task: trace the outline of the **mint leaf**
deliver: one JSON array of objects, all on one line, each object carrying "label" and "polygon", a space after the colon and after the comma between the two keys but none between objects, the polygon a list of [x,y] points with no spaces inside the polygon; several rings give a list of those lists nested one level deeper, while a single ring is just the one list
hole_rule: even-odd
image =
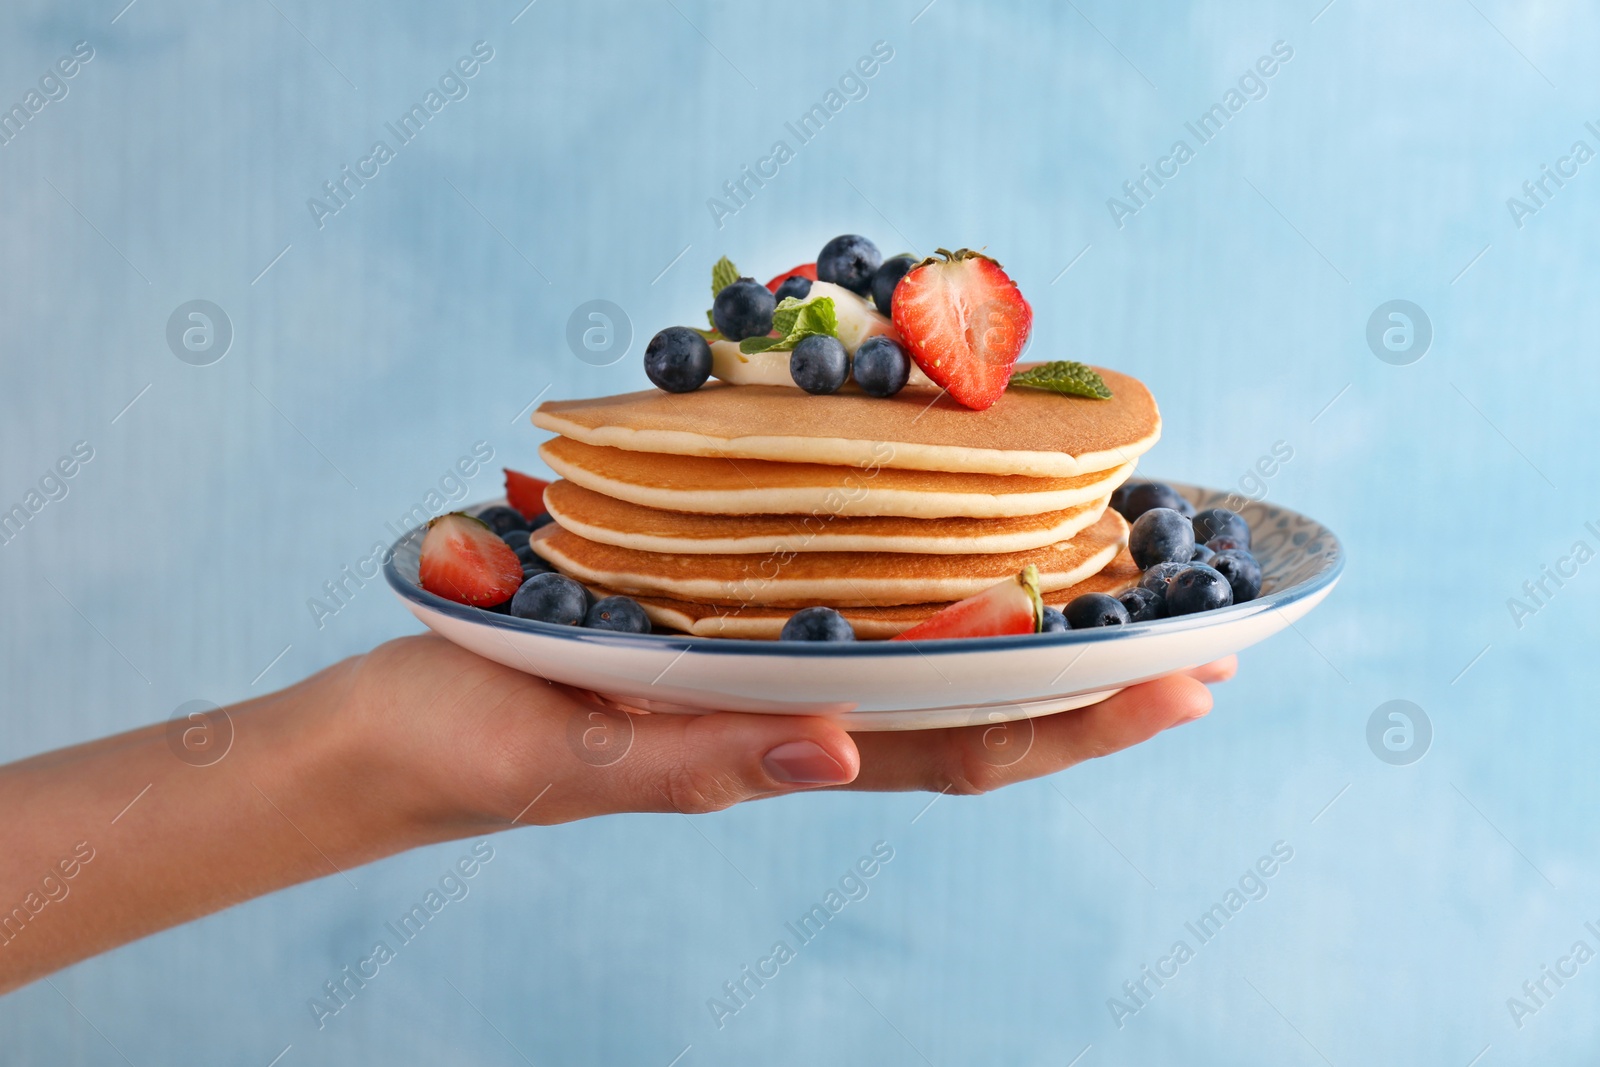
[{"label": "mint leaf", "polygon": [[712,267],[712,279],[711,283],[713,299],[726,286],[738,280],[741,276],[735,266],[725,255]]},{"label": "mint leaf", "polygon": [[[798,298],[786,297],[775,306],[773,318],[773,329],[782,337],[793,331],[803,314],[807,314],[813,307],[818,315],[825,312],[831,325],[830,329],[836,330],[837,324],[834,305],[831,298],[821,298],[817,301],[809,303]],[[825,303],[825,308],[818,306]]]},{"label": "mint leaf", "polygon": [[706,340],[708,344],[720,340],[724,339],[718,330],[715,323],[712,311],[708,310],[706,314],[710,328],[704,329],[692,328]]},{"label": "mint leaf", "polygon": [[787,297],[776,306],[773,317],[774,329],[779,336],[748,338],[740,342],[741,353],[749,354],[773,350],[792,350],[804,337],[820,335],[837,337],[838,322],[835,306],[832,297],[820,297],[806,301],[791,297]]},{"label": "mint leaf", "polygon": [[1008,386],[1019,386],[1053,391],[1061,394],[1096,399],[1110,399],[1112,394],[1102,378],[1096,371],[1082,363],[1074,361],[1055,361],[1034,367],[1012,377]]}]

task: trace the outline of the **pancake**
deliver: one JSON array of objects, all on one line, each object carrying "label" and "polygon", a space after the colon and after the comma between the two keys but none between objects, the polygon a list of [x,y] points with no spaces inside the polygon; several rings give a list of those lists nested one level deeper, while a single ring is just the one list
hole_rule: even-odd
[{"label": "pancake", "polygon": [[1070,540],[1023,552],[943,555],[864,552],[825,552],[749,554],[686,554],[645,552],[592,541],[552,523],[537,530],[529,537],[533,551],[563,573],[586,584],[601,585],[632,595],[656,595],[704,603],[795,607],[821,603],[837,607],[908,604],[958,600],[977,593],[1033,563],[1039,570],[1041,591],[1062,590],[1103,570],[1126,541],[1128,525],[1114,510],[1106,509],[1095,523]]},{"label": "pancake", "polygon": [[974,554],[1024,551],[1067,540],[1097,520],[1109,502],[1109,496],[1058,512],[1001,519],[955,518],[922,519],[901,517],[809,515],[744,515],[712,516],[640,507],[559,479],[546,489],[543,500],[550,515],[564,528],[592,541],[642,551],[697,554],[739,554],[785,552],[874,552],[944,554]]},{"label": "pancake", "polygon": [[541,445],[540,456],[557,474],[582,487],[613,498],[646,507],[706,514],[733,515],[791,514],[804,515],[997,518],[1040,514],[1068,509],[1107,496],[1134,472],[1132,462],[1086,475],[1044,478],[890,469],[874,465],[856,467],[647,453],[587,444],[558,437]]},{"label": "pancake", "polygon": [[[782,609],[760,606],[729,608],[658,597],[636,597],[655,627],[709,637],[775,640],[794,609]],[[841,609],[860,639],[888,639],[946,608],[946,602],[882,607],[848,607]],[[1141,573],[1124,548],[1105,569],[1077,584],[1044,596],[1047,603],[1059,608],[1077,596],[1095,591],[1115,595],[1138,583]],[[615,591],[596,587],[595,596],[613,595]]]},{"label": "pancake", "polygon": [[873,398],[852,383],[836,394],[814,397],[795,387],[709,383],[694,392],[678,394],[652,390],[595,399],[545,402],[531,416],[536,426],[586,443],[646,452],[914,470],[1064,478],[1123,466],[1150,448],[1160,435],[1160,416],[1150,392],[1133,377],[1100,368],[1114,398],[1094,400],[1027,388],[1010,389],[988,410],[978,413],[931,389],[907,387],[891,398]]}]

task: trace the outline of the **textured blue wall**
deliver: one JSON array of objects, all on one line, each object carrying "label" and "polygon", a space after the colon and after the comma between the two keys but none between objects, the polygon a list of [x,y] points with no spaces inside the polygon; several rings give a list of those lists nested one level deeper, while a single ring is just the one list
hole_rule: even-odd
[{"label": "textured blue wall", "polygon": [[[976,800],[901,796],[802,796],[702,818],[630,816],[502,836],[471,890],[319,1033],[305,1002],[470,846],[447,844],[295,889],[130,946],[0,1000],[0,1060],[8,1064],[268,1064],[362,1062],[659,1064],[776,1062],[1447,1064],[1573,1061],[1597,1042],[1600,964],[1589,964],[1516,1025],[1505,1002],[1599,923],[1592,662],[1598,563],[1530,601],[1520,588],[1583,542],[1600,549],[1594,408],[1600,161],[1561,164],[1577,140],[1600,151],[1596,11],[1574,0],[1115,3],[730,5],[696,1],[324,5],[301,0],[11,1],[0,15],[0,106],[19,102],[78,40],[94,53],[0,152],[0,505],[19,501],[80,440],[94,456],[0,553],[5,674],[0,758],[9,759],[167,717],[184,700],[230,701],[282,684],[415,625],[376,584],[318,627],[305,604],[482,439],[502,461],[536,466],[528,402],[642,387],[638,353],[653,330],[702,313],[709,263],[724,252],[758,275],[804,260],[836,232],[867,232],[889,250],[989,245],[1034,301],[1037,352],[1104,362],[1145,377],[1163,402],[1167,430],[1146,471],[1222,486],[1237,484],[1279,441],[1293,450],[1267,492],[1340,530],[1352,555],[1344,585],[1316,615],[1249,654],[1210,718],[1119,757]],[[720,1030],[705,1003],[880,840],[895,856],[835,922]],[[339,212],[316,219],[306,204],[482,40],[494,54]],[[627,360],[595,368],[567,350],[568,314],[594,297],[625,307],[636,335]],[[1392,767],[1368,749],[1368,716],[1392,698],[1417,702],[1434,727],[1425,759]],[[223,307],[234,333],[226,358],[201,368],[168,350],[168,317],[195,298]],[[1391,298],[1424,308],[1434,336],[1421,361],[1392,366],[1368,348],[1367,319]],[[1279,841],[1293,856],[1208,944],[1185,929]],[[809,144],[784,131],[881,40],[894,54]],[[1185,130],[1278,43],[1292,52],[1208,144]],[[795,156],[719,228],[706,202],[781,139]],[[1106,1002],[1182,938],[1195,954],[1119,1028]],[[1131,216],[1106,204],[1182,138],[1194,155]],[[1545,164],[1577,172],[1514,214],[1506,204]]]}]

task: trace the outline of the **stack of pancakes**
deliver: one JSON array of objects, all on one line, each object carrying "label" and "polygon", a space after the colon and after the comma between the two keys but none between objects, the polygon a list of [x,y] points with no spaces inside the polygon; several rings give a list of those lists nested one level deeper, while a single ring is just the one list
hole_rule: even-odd
[{"label": "stack of pancakes", "polygon": [[553,522],[532,534],[532,549],[553,567],[603,595],[622,593],[638,599],[656,627],[706,636],[774,638],[795,609],[819,604],[839,609],[863,639],[888,637],[1034,564],[1046,604],[1059,605],[1084,592],[1119,592],[1140,578],[1126,552],[1127,524],[1107,503],[1160,433],[1160,417],[1149,391],[1134,378],[1101,369],[1114,398],[1096,401],[1032,389],[1013,388],[986,412],[969,411],[932,388],[906,388],[892,398],[870,398],[851,384],[835,395],[811,396],[794,387],[712,384],[690,393],[643,392],[585,401],[546,402],[533,415],[535,425],[560,435],[541,447],[541,457],[560,476],[544,497]]}]

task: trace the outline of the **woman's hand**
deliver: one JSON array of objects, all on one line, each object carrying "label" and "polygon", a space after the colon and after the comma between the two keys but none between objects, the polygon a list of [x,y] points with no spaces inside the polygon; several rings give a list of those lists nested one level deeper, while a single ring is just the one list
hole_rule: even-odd
[{"label": "woman's hand", "polygon": [[1233,660],[1132,687],[1094,706],[1030,721],[947,730],[852,735],[835,719],[762,714],[632,715],[599,707],[584,696],[473,655],[430,634],[393,641],[284,690],[192,720],[174,720],[1,767],[0,902],[19,902],[0,924],[0,992],[116,945],[304,880],[349,873],[359,865],[421,845],[533,823],[553,823],[629,811],[709,812],[749,799],[817,788],[982,792],[1116,751],[1205,713],[1212,703],[1203,683],[1232,676]]},{"label": "woman's hand", "polygon": [[430,634],[391,641],[349,665],[348,693],[337,713],[354,749],[379,757],[369,772],[410,783],[409,805],[435,836],[458,836],[524,824],[550,824],[617,812],[708,812],[756,798],[826,787],[876,791],[925,790],[973,794],[1058,771],[1090,758],[1111,754],[1207,713],[1212,699],[1204,683],[1227,680],[1237,668],[1234,657],[1188,672],[1133,686],[1095,705],[1032,720],[943,730],[850,734],[837,719],[762,714],[632,715],[607,709],[576,692],[479,657]]}]

